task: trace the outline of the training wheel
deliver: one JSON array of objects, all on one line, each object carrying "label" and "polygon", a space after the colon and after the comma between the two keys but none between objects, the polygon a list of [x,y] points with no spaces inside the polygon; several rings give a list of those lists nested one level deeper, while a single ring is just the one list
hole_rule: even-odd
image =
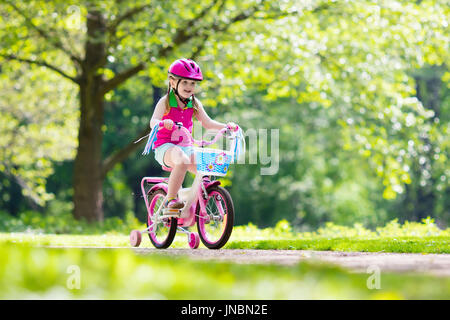
[{"label": "training wheel", "polygon": [[130,234],[130,242],[131,246],[135,247],[139,247],[140,244],[142,239],[142,235],[140,231],[138,230],[132,230]]},{"label": "training wheel", "polygon": [[194,232],[192,232],[188,234],[188,243],[191,249],[197,249],[199,245],[200,241],[200,239],[198,233]]}]

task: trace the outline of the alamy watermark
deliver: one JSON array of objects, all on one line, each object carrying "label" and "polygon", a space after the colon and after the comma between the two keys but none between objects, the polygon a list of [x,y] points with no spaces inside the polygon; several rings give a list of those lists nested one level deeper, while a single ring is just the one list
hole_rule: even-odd
[{"label": "alamy watermark", "polygon": [[70,274],[69,275],[66,282],[66,287],[70,290],[79,290],[81,287],[81,270],[79,266],[77,265],[69,265],[67,269],[66,273]]},{"label": "alamy watermark", "polygon": [[68,17],[66,21],[66,25],[67,29],[72,30],[77,30],[81,29],[82,23],[81,15],[81,11],[80,7],[75,5],[72,5],[67,8],[67,11]]},{"label": "alamy watermark", "polygon": [[371,275],[368,277],[366,282],[367,288],[371,290],[376,289],[381,289],[381,271],[378,265],[370,265],[365,272]]},{"label": "alamy watermark", "polygon": [[[242,131],[242,135],[245,141],[245,146],[246,152],[236,160],[235,164],[241,164],[260,165],[260,175],[274,175],[278,173],[280,160],[279,143],[279,129],[251,128]],[[195,138],[209,141],[217,134],[217,130],[208,130],[204,133],[204,128],[199,124],[195,123],[193,131]],[[217,148],[224,150],[228,150],[232,149],[232,142],[230,139],[222,138],[216,142]],[[172,138],[174,141],[178,141],[180,137],[175,129]]]}]

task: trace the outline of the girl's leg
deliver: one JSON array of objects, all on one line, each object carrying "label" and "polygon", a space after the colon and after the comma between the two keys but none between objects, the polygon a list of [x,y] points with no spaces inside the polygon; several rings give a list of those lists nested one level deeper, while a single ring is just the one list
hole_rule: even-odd
[{"label": "girl's leg", "polygon": [[168,198],[175,198],[178,192],[181,187],[185,177],[186,171],[192,167],[191,160],[179,147],[172,147],[167,150],[164,155],[164,162],[172,168],[171,173],[169,177],[168,188]]},{"label": "girl's leg", "polygon": [[195,157],[195,153],[192,153],[190,157],[190,163],[188,169],[191,173],[195,174],[197,173],[197,169]]}]

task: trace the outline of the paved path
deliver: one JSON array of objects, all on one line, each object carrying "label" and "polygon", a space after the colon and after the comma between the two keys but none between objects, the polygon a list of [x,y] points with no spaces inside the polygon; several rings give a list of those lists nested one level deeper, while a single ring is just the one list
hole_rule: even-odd
[{"label": "paved path", "polygon": [[239,263],[269,263],[287,265],[293,265],[301,261],[308,261],[333,263],[357,272],[367,273],[369,267],[378,267],[381,272],[411,272],[432,274],[439,276],[450,277],[450,254],[426,254],[404,253],[376,253],[354,252],[320,251],[298,250],[230,250],[224,249],[218,250],[198,249],[194,250],[190,249],[182,249],[170,248],[166,250],[159,250],[151,248],[135,248],[136,253],[144,255],[157,254],[180,256],[185,256],[193,259],[223,261]]}]

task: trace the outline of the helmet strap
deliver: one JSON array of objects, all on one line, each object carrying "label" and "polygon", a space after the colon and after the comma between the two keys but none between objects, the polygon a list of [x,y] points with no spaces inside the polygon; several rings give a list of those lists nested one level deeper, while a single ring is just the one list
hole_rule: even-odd
[{"label": "helmet strap", "polygon": [[180,96],[178,92],[178,88],[180,83],[182,79],[178,79],[176,86],[176,88],[174,88],[174,91],[176,95],[177,95],[179,99],[184,105],[184,107],[186,107],[190,100],[188,97],[187,99]]}]

